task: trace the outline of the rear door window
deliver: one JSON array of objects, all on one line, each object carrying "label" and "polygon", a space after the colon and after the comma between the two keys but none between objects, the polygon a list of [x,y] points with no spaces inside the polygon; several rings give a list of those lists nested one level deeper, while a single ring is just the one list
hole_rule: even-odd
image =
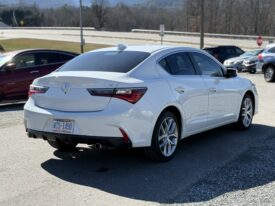
[{"label": "rear door window", "polygon": [[14,62],[16,65],[16,69],[21,69],[35,66],[35,57],[34,53],[26,53],[28,54],[23,54],[19,56],[15,57]]},{"label": "rear door window", "polygon": [[59,53],[56,55],[59,55],[61,60],[63,61],[61,62],[66,62],[74,58],[75,56],[68,54]]},{"label": "rear door window", "polygon": [[58,53],[42,52],[38,52],[40,53],[36,53],[36,65],[42,65],[53,64],[63,62],[63,61]]},{"label": "rear door window", "polygon": [[196,75],[196,72],[189,57],[187,53],[183,52],[179,53],[173,54],[160,61],[160,65],[168,72],[173,75]]},{"label": "rear door window", "polygon": [[126,73],[134,68],[143,61],[150,56],[150,53],[145,52],[133,51],[103,51],[99,52],[91,52],[83,54],[71,60],[61,67],[58,71],[94,71],[111,72],[115,72]]}]

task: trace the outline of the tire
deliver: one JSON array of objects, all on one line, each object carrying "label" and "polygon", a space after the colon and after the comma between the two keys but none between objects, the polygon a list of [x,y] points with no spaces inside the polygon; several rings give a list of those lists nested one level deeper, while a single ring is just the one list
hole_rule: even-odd
[{"label": "tire", "polygon": [[242,130],[246,130],[250,128],[252,123],[254,112],[254,103],[251,95],[247,94],[243,98],[241,106],[238,120],[237,125],[238,128]]},{"label": "tire", "polygon": [[[173,158],[175,154],[178,147],[178,143],[180,139],[180,131],[181,133],[179,122],[176,116],[172,113],[168,111],[163,113],[162,113],[158,119],[156,124],[154,130],[152,138],[151,147],[145,149],[146,154],[151,160],[159,162],[163,162],[168,161]],[[167,131],[167,126],[168,128],[168,134]]]},{"label": "tire", "polygon": [[273,66],[269,65],[265,70],[264,73],[264,77],[266,82],[273,82],[275,79],[275,70]]},{"label": "tire", "polygon": [[55,140],[47,140],[48,142],[52,147],[57,149],[61,151],[69,151],[74,150],[77,145],[77,143],[69,142],[61,141],[57,139]]},{"label": "tire", "polygon": [[256,73],[256,69],[255,68],[251,68],[253,69],[250,69],[249,73],[251,74],[255,74]]}]

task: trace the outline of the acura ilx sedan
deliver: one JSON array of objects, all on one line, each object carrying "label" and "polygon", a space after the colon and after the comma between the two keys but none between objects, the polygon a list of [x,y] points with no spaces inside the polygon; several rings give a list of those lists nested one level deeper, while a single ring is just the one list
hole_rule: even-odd
[{"label": "acura ilx sedan", "polygon": [[29,99],[25,106],[25,126],[29,137],[46,139],[52,147],[62,150],[70,150],[80,143],[95,145],[96,149],[103,146],[124,147],[142,147],[153,160],[166,161],[173,157],[177,149],[179,140],[195,134],[231,123],[235,123],[240,129],[247,129],[251,126],[253,115],[257,112],[258,102],[257,92],[254,84],[249,80],[237,76],[236,70],[226,68],[208,53],[194,48],[166,46],[131,46],[119,45],[115,47],[96,50],[81,55],[68,62],[51,74],[35,80],[30,87],[29,94]]}]

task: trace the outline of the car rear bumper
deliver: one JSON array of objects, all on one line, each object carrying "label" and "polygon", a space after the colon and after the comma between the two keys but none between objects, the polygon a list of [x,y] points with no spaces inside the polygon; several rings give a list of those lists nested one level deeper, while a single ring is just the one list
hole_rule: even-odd
[{"label": "car rear bumper", "polygon": [[[151,117],[146,113],[140,111],[137,107],[133,107],[133,105],[128,103],[118,102],[120,100],[113,100],[110,107],[106,108],[104,111],[88,112],[65,112],[42,108],[35,105],[34,101],[31,97],[24,107],[24,117],[25,127],[30,136],[38,136],[37,138],[47,139],[52,137],[57,138],[62,138],[67,136],[71,139],[75,139],[83,143],[97,143],[96,141],[100,141],[98,143],[107,142],[111,145],[117,145],[116,141],[120,142],[128,138],[132,147],[145,147],[150,146],[155,120],[153,114]],[[55,132],[53,128],[54,121],[57,120],[69,120],[74,122],[73,130],[71,134],[66,134]],[[110,140],[114,138],[114,141]]]},{"label": "car rear bumper", "polygon": [[128,141],[120,137],[103,137],[87,136],[81,135],[61,134],[48,132],[44,132],[28,129],[27,130],[28,137],[33,138],[38,138],[50,141],[60,140],[68,142],[79,143],[87,144],[90,145],[98,143],[104,146],[108,146],[118,148],[132,147],[132,145],[131,141]]}]

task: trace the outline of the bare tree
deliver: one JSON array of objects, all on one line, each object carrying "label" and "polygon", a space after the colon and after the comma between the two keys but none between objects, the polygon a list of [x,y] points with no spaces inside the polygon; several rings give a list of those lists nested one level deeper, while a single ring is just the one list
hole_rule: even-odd
[{"label": "bare tree", "polygon": [[108,0],[93,0],[92,3],[91,9],[92,13],[94,26],[96,29],[100,30],[105,26],[107,19],[108,4]]}]

